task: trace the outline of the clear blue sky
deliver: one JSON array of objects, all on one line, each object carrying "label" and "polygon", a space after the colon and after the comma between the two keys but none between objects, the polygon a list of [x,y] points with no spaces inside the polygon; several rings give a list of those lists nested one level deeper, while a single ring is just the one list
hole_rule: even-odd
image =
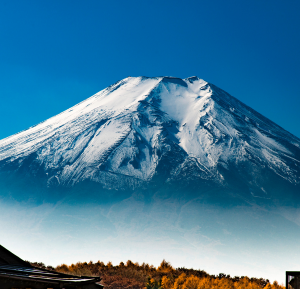
[{"label": "clear blue sky", "polygon": [[46,119],[79,102],[120,79],[130,76],[154,76],[169,75],[183,78],[196,75],[220,87],[300,138],[300,89],[299,85],[300,67],[300,1],[264,0],[239,1],[225,0],[190,1],[148,0],[87,0],[83,1],[71,0],[26,0],[2,0],[0,4],[0,33],[1,37],[0,54],[0,104],[0,139],[8,136]]}]

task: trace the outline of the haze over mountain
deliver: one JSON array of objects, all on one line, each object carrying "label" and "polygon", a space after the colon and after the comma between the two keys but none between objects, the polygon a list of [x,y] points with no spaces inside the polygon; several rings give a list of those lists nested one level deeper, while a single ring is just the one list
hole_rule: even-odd
[{"label": "haze over mountain", "polygon": [[[167,258],[174,263],[179,259],[187,266],[197,266],[207,270],[225,271],[226,264],[230,264],[230,271],[247,275],[262,273],[264,277],[272,279],[283,269],[283,264],[276,264],[277,257],[289,261],[295,255],[290,248],[298,248],[299,231],[300,155],[300,140],[223,90],[197,77],[183,79],[171,77],[128,77],[112,85],[73,107],[33,127],[0,141],[0,184],[2,203],[14,207],[17,201],[31,209],[47,205],[51,211],[39,225],[38,232],[42,235],[51,228],[52,236],[62,234],[66,228],[74,244],[67,249],[65,240],[56,240],[55,246],[69,252],[79,242],[86,242],[76,232],[90,228],[86,236],[98,245],[91,245],[91,250],[99,245],[101,235],[101,245],[121,255],[109,258],[121,261],[126,256],[131,259],[133,254],[145,259]],[[77,223],[69,221],[70,216],[79,219],[79,215],[86,219]],[[92,232],[95,228],[99,229],[99,237]],[[271,249],[276,251],[277,256],[272,256]],[[101,258],[101,256],[90,256],[86,258]],[[157,252],[150,258],[151,250]],[[59,224],[55,229],[54,223]]]}]

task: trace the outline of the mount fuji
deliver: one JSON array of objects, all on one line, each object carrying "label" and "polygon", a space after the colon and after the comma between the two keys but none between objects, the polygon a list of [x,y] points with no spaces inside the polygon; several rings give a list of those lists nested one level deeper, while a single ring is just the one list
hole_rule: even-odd
[{"label": "mount fuji", "polygon": [[[272,259],[269,248],[273,248],[283,258],[289,259],[292,253],[282,245],[282,235],[287,236],[289,246],[298,248],[300,217],[300,140],[279,126],[218,87],[194,76],[184,79],[172,77],[129,77],[119,81],[69,109],[35,126],[0,141],[0,191],[2,203],[6,206],[27,206],[34,211],[47,203],[50,212],[41,218],[37,231],[64,235],[62,227],[68,224],[73,228],[67,234],[73,238],[64,244],[77,244],[74,240],[85,242],[76,232],[90,226],[89,236],[94,240],[100,240],[92,231],[98,228],[101,232],[102,244],[120,254],[107,258],[118,260],[120,255],[132,258],[132,254],[156,262],[156,258],[167,258],[174,263],[179,259],[187,266],[206,262],[208,270],[214,271],[219,265],[230,264],[232,272],[248,275],[247,270],[257,275],[260,271],[270,278],[283,267],[263,263],[267,258]],[[158,253],[150,257],[144,252],[148,245]],[[87,219],[76,224],[68,219],[71,215],[79,220],[79,215]],[[120,241],[129,244],[128,248],[120,247]],[[11,214],[2,209],[3,219]],[[74,261],[79,261],[71,258],[69,252],[64,258]],[[62,246],[62,241],[57,241],[55,247]],[[24,209],[21,218],[27,218]],[[54,230],[53,222],[60,225]],[[245,259],[241,266],[240,255]]]},{"label": "mount fuji", "polygon": [[300,188],[300,140],[214,85],[195,77],[184,79],[169,77],[128,77],[103,90],[84,101],[62,113],[24,131],[0,141],[0,164],[2,179],[11,182],[11,178],[28,183],[28,178],[46,188],[57,187],[73,187],[83,182],[99,184],[98,189],[133,190],[175,186],[181,189],[191,186],[197,188],[201,195],[201,187],[228,188],[242,190],[243,198],[257,198],[274,201],[283,188],[289,188],[291,193]]}]

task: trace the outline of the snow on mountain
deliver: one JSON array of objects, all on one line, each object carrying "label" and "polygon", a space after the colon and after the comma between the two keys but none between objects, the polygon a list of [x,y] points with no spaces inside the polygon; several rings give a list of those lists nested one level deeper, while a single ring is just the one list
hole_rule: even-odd
[{"label": "snow on mountain", "polygon": [[59,185],[71,186],[84,180],[92,180],[105,185],[110,182],[117,188],[123,186],[126,179],[136,183],[146,183],[164,171],[166,183],[184,176],[195,174],[195,178],[210,180],[221,185],[227,182],[223,174],[224,170],[231,170],[234,166],[238,171],[245,163],[247,167],[243,174],[258,174],[258,170],[266,168],[289,183],[295,185],[300,183],[300,140],[280,127],[217,87],[197,77],[182,79],[170,77],[128,77],[101,91],[75,106],[35,126],[0,141],[0,171],[18,172],[25,168],[28,174],[31,170],[33,175],[42,174],[47,180],[48,185],[54,182]]}]

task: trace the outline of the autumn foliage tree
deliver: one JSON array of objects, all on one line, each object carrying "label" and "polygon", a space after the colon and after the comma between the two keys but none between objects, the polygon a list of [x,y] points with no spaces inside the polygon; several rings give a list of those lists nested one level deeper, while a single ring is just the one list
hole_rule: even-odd
[{"label": "autumn foliage tree", "polygon": [[[206,271],[183,268],[173,268],[170,263],[165,260],[156,268],[153,266],[145,263],[139,264],[128,260],[125,264],[122,262],[118,265],[114,266],[112,262],[104,263],[99,261],[95,263],[91,262],[87,263],[83,263],[79,262],[68,266],[64,264],[56,267],[55,270],[60,272],[77,275],[86,276],[99,276],[102,278],[101,283],[105,289],[263,289],[285,289],[284,285],[279,285],[276,281],[272,284],[267,280],[262,278],[234,277],[221,273],[217,276],[209,275]],[[34,263],[39,264],[45,265],[41,263]]]}]

